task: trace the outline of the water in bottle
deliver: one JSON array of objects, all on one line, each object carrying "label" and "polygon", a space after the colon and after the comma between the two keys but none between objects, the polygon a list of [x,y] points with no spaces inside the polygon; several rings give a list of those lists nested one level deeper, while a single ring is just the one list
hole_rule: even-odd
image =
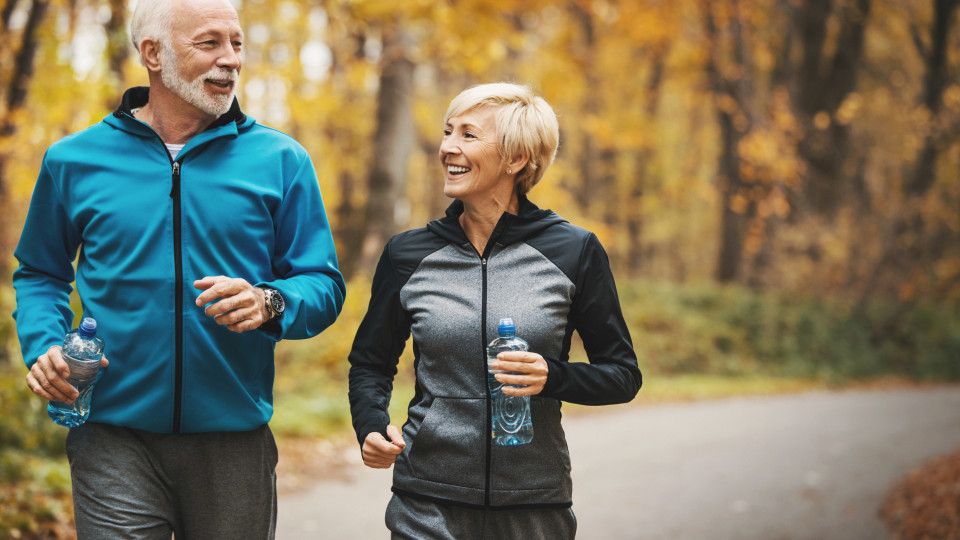
[{"label": "water in bottle", "polygon": [[489,369],[489,362],[496,359],[499,352],[512,351],[528,351],[528,342],[516,337],[516,328],[511,318],[501,318],[497,329],[499,337],[491,342],[487,348],[488,370],[488,386],[491,397],[492,413],[492,436],[494,444],[503,445],[517,445],[529,443],[533,437],[533,431],[529,396],[510,396],[502,392],[503,384],[495,379],[494,375],[503,371]]},{"label": "water in bottle", "polygon": [[79,395],[72,404],[52,400],[48,405],[47,412],[51,419],[58,424],[67,427],[75,427],[84,423],[89,416],[92,391],[101,374],[100,364],[104,345],[104,341],[96,336],[97,327],[95,319],[87,317],[83,319],[78,329],[67,333],[61,351],[62,357],[70,368],[70,375],[68,382],[79,390]]}]

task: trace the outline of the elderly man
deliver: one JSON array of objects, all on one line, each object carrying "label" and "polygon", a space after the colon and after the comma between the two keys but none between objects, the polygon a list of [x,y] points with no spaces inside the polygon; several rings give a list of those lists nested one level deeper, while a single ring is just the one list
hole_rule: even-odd
[{"label": "elderly man", "polygon": [[226,0],[140,0],[131,23],[131,36],[149,76],[149,88],[128,89],[118,110],[96,125],[53,144],[45,156],[16,255],[20,264],[13,277],[17,295],[16,323],[31,390],[44,399],[71,402],[79,393],[64,379],[70,374],[58,347],[73,319],[68,300],[75,279],[85,315],[96,319],[111,362],[94,393],[89,422],[70,430],[66,445],[72,473],[77,531],[80,538],[263,538],[273,538],[276,523],[275,444],[267,424],[273,412],[274,346],[279,339],[312,337],[335,322],[346,293],[312,162],[299,143],[243,114],[234,95],[242,61],[242,33],[236,11]]}]

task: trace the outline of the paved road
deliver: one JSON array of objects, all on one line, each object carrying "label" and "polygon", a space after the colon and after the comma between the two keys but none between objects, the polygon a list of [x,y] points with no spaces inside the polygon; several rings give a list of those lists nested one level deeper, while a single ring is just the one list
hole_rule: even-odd
[{"label": "paved road", "polygon": [[[876,514],[890,485],[930,458],[960,448],[960,386],[917,390],[827,392],[666,405],[609,407],[585,414],[568,415],[564,422],[572,455],[575,511],[579,521],[578,540],[824,540],[878,540],[890,538]],[[367,469],[358,463],[357,450],[352,449],[342,478],[321,482],[304,492],[280,497],[278,540],[389,538],[381,518],[389,496],[390,472]]]}]

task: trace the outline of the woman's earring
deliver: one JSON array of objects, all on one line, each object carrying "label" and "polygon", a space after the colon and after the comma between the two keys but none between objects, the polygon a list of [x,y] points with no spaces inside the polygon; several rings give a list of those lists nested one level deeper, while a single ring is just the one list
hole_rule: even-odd
[{"label": "woman's earring", "polygon": [[512,174],[512,169],[508,169],[507,173],[510,174]]}]

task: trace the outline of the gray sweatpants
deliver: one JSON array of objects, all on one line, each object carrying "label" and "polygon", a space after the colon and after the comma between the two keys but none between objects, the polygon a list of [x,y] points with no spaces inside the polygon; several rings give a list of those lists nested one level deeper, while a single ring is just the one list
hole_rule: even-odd
[{"label": "gray sweatpants", "polygon": [[577,524],[573,509],[554,509],[492,510],[474,509],[442,504],[417,498],[401,496],[394,494],[387,507],[385,521],[393,540],[574,540]]},{"label": "gray sweatpants", "polygon": [[194,434],[155,434],[132,429],[88,422],[69,431],[66,447],[71,469],[76,526],[79,540],[93,539],[170,540],[172,533],[177,540],[236,539],[273,539],[276,525],[277,502],[275,469],[278,457],[275,441],[267,424],[250,432],[221,432]]}]

